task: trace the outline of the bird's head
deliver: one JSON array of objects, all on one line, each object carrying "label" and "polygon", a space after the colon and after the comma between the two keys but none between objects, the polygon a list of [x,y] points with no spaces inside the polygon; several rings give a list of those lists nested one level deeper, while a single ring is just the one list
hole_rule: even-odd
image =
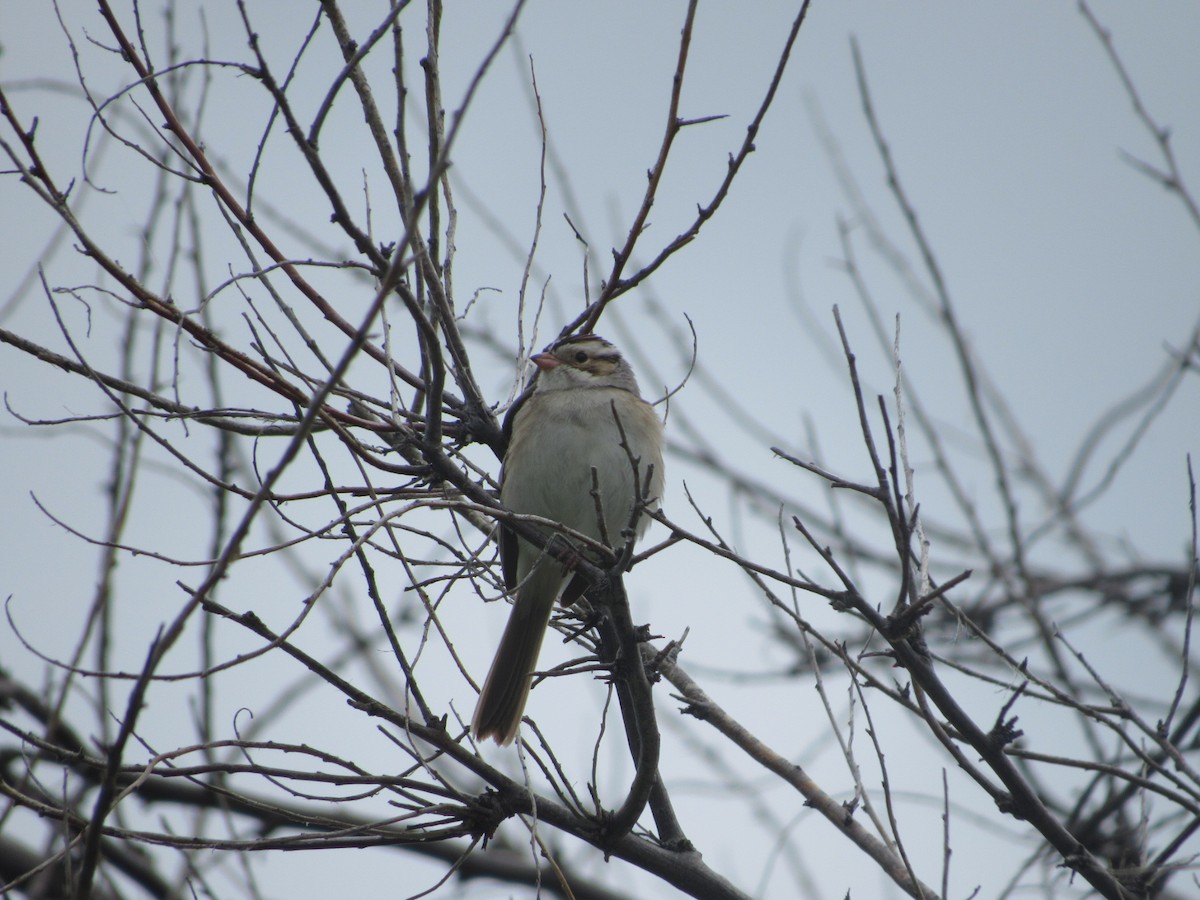
[{"label": "bird's head", "polygon": [[531,358],[539,370],[536,389],[540,391],[568,389],[582,387],[615,387],[638,393],[636,379],[631,367],[614,345],[598,335],[586,334],[566,337],[553,343],[542,352]]}]

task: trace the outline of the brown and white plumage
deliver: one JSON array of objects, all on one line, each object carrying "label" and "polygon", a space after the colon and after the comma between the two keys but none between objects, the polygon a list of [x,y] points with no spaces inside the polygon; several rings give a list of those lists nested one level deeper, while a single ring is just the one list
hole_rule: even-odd
[{"label": "brown and white plumage", "polygon": [[[648,472],[651,478],[644,497],[655,508],[663,489],[662,424],[652,407],[640,398],[634,372],[612,344],[593,334],[562,339],[532,358],[539,370],[533,390],[510,414],[511,434],[501,473],[501,501],[513,512],[543,517],[619,549]],[[503,746],[514,739],[524,710],[545,631],[555,602],[573,603],[585,586],[558,562],[502,525],[500,539],[501,559],[506,588],[516,594],[508,623],[477,703],[471,729],[477,739],[492,737]],[[602,533],[592,488],[592,469],[596,471],[604,525]],[[621,430],[634,456],[641,485],[636,484],[630,456],[621,445]],[[650,521],[643,515],[635,526],[639,537]]]}]

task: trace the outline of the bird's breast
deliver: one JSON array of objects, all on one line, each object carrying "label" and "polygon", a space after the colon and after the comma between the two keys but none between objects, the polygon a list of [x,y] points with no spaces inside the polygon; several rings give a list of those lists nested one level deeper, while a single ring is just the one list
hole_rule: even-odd
[{"label": "bird's breast", "polygon": [[[658,447],[661,426],[651,408],[639,400],[630,404],[631,394],[614,389],[596,388],[582,390],[556,391],[530,397],[514,421],[511,442],[505,458],[501,499],[512,510],[551,519],[600,540],[598,497],[609,542],[619,547],[636,499],[633,457],[638,459],[639,478],[644,479],[647,466],[654,465],[657,470],[654,480],[661,487],[661,459]],[[631,453],[622,446],[622,433]],[[618,411],[614,417],[614,400]]]}]

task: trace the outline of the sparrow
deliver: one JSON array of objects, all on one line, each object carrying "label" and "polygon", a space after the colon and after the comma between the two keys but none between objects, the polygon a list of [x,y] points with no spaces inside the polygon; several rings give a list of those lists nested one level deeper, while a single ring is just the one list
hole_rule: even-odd
[{"label": "sparrow", "polygon": [[[533,387],[512,409],[504,424],[511,437],[502,463],[500,500],[509,511],[547,518],[620,551],[636,505],[657,509],[664,486],[662,423],[649,403],[641,398],[634,372],[615,346],[595,334],[584,334],[558,340],[531,359],[538,369]],[[568,606],[576,601],[588,585],[550,554],[526,541],[501,522],[499,534],[501,565],[507,591],[515,599],[504,633],[478,699],[470,730],[476,739],[492,738],[502,746],[514,741],[527,700],[542,643],[556,600]],[[634,529],[639,538],[650,519],[641,514]],[[601,507],[593,497],[593,470]]]}]

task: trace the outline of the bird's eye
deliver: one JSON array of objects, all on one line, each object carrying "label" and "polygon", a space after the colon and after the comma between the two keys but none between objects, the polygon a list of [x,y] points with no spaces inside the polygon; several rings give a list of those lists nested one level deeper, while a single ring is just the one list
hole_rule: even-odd
[{"label": "bird's eye", "polygon": [[588,357],[587,353],[581,350],[575,353],[574,358],[575,362],[580,363],[587,361]]}]

